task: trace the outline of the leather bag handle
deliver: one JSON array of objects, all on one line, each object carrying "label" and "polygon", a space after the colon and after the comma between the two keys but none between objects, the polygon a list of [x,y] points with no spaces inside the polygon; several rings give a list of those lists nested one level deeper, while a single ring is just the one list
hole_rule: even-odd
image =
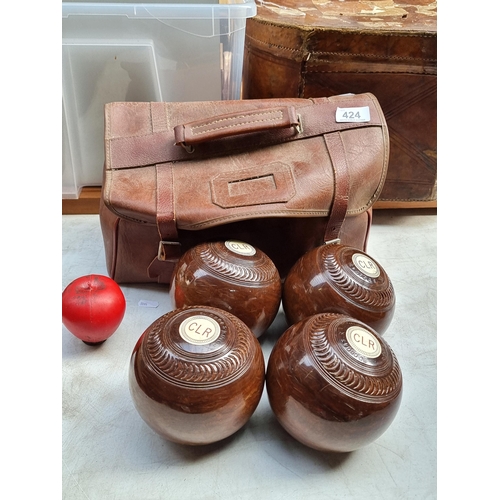
[{"label": "leather bag handle", "polygon": [[243,112],[220,115],[206,119],[179,125],[174,127],[175,144],[183,146],[189,151],[193,145],[213,140],[242,134],[294,127],[298,134],[301,130],[300,117],[293,106],[281,106],[268,109],[259,109]]}]

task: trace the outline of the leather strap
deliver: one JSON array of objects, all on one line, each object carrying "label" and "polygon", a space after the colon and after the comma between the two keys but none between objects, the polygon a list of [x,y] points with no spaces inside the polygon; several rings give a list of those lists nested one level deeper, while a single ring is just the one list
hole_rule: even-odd
[{"label": "leather strap", "polygon": [[346,215],[349,198],[349,171],[345,151],[340,132],[324,135],[327,148],[331,158],[334,172],[334,191],[332,207],[330,213],[330,217],[325,231],[324,240],[325,243],[330,242],[339,238],[339,234]]},{"label": "leather strap", "polygon": [[162,133],[168,129],[168,122],[166,110],[166,102],[150,102],[151,125],[153,133]]},{"label": "leather strap", "polygon": [[156,213],[158,231],[161,241],[174,242],[178,242],[178,234],[176,224],[174,204],[173,172],[171,163],[156,165],[157,207],[157,215]]},{"label": "leather strap", "polygon": [[148,267],[148,274],[150,278],[156,279],[160,283],[169,283],[172,272],[176,262],[181,255],[181,250],[176,223],[174,204],[174,192],[172,164],[161,164],[156,165],[157,207],[157,226],[160,240],[159,243],[158,254]]}]

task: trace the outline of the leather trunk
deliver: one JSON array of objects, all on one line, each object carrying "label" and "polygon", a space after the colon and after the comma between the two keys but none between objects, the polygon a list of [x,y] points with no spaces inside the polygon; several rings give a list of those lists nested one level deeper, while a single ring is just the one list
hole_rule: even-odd
[{"label": "leather trunk", "polygon": [[391,147],[388,172],[384,188],[376,206],[388,208],[437,206],[437,4],[428,0],[415,0],[399,2],[346,0],[342,2],[318,2],[314,0],[281,0],[259,3],[256,17],[247,20],[243,73],[243,97],[249,99],[279,97],[299,97],[306,98],[352,93],[372,92],[377,98],[384,112],[389,129]]}]

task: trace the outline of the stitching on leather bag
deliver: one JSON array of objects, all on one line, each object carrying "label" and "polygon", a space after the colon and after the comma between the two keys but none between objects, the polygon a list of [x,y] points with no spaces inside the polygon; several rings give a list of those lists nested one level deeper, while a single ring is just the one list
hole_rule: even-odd
[{"label": "stitching on leather bag", "polygon": [[[288,164],[281,162],[275,162],[261,167],[268,167],[263,169],[259,175],[252,175],[256,169],[245,169],[237,172],[237,178],[233,173],[230,178],[225,174],[219,174],[210,181],[212,197],[212,202],[217,205],[224,208],[241,208],[247,206],[253,206],[263,204],[269,204],[290,201],[296,194],[295,179]],[[273,195],[266,194],[265,201],[254,201],[254,203],[234,201],[241,198],[247,199],[248,195],[225,195],[221,193],[220,185],[225,186],[235,182],[238,183],[269,176],[273,176],[275,183],[279,176],[283,176],[284,187],[277,190],[278,192]],[[247,178],[243,178],[246,172],[248,172]],[[286,199],[283,194],[287,195]]]},{"label": "stitching on leather bag", "polygon": [[[397,202],[431,202],[436,201],[436,198],[429,197],[421,198],[386,198],[384,197],[377,200],[378,201],[385,201],[392,202],[390,201]],[[426,207],[421,207],[424,208],[428,208]]]},{"label": "stitching on leather bag", "polygon": [[148,115],[149,121],[149,125],[150,131],[154,133],[153,118],[152,113],[153,115],[151,102],[149,102],[148,105],[148,111],[149,111]]},{"label": "stitching on leather bag", "polygon": [[163,104],[163,111],[165,115],[166,123],[166,130],[171,130],[172,128],[170,125],[170,116],[168,112],[167,111],[167,104],[165,101]]},{"label": "stitching on leather bag", "polygon": [[[295,211],[279,210],[281,211],[263,212],[252,212],[248,214],[250,216],[247,218],[256,218],[256,216],[261,215],[266,218],[278,215],[285,215],[289,216],[294,215],[299,217],[306,218],[313,216],[325,216],[325,217],[329,215],[329,211],[325,210],[321,211],[313,211],[309,212],[299,211]],[[180,229],[191,228],[201,228],[214,225],[214,221],[221,222],[227,221],[235,219],[239,220],[243,220],[245,214],[236,214],[231,216],[219,217],[214,217],[211,221],[203,222],[195,224],[191,224],[184,226],[180,226]]]},{"label": "stitching on leather bag", "polygon": [[406,70],[404,71],[398,70],[390,71],[392,70],[370,71],[359,71],[337,70],[329,70],[315,71],[312,67],[310,72],[309,70],[309,74],[349,74],[347,75],[356,74],[369,74],[367,75],[376,74],[402,74],[400,75],[412,74],[426,76],[435,76],[435,73],[416,71],[410,71]]},{"label": "stitching on leather bag", "polygon": [[[220,130],[232,128],[240,126],[238,123],[219,127],[211,128],[212,125],[225,121],[230,120],[234,120],[238,118],[243,118],[248,115],[244,114],[228,118],[223,118],[214,121],[207,124],[199,125],[191,127],[192,133],[193,136],[207,132]],[[275,121],[282,118],[284,114],[280,111],[275,110],[252,115],[253,116],[262,116],[266,114],[275,114],[277,113],[281,116],[278,118],[271,118],[256,120],[249,121],[245,122],[245,126],[246,125],[254,123],[259,123],[269,121]],[[195,129],[199,129],[202,128],[206,128],[206,130],[199,132],[194,132]]]},{"label": "stitching on leather bag", "polygon": [[[375,59],[403,61],[436,61],[436,58],[415,57],[407,56],[391,56],[367,53],[358,53],[354,54],[346,52],[337,52],[320,51],[316,52],[312,52],[313,55],[324,56],[352,57],[370,57]],[[319,58],[315,60],[310,62],[309,64],[313,64],[317,62],[331,62],[331,60]]]},{"label": "stitching on leather bag", "polygon": [[[106,158],[105,181],[105,188],[104,199],[107,203],[105,204],[109,205],[110,193],[111,184],[112,180],[112,174],[113,170],[111,167],[111,142],[110,138],[111,122],[111,114],[109,107],[106,110]],[[107,179],[109,175],[109,180]]]}]

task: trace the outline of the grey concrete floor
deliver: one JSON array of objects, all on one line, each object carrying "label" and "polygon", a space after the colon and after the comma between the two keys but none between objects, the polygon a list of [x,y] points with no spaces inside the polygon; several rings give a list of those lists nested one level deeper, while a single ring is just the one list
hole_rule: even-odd
[{"label": "grey concrete floor", "polygon": [[[403,401],[397,416],[387,431],[371,445],[347,454],[322,453],[308,448],[296,441],[283,430],[274,418],[265,391],[258,407],[248,423],[234,435],[220,443],[201,447],[186,447],[163,440],[146,425],[134,408],[128,389],[128,362],[137,339],[150,324],[172,308],[165,290],[153,285],[121,286],[127,300],[127,313],[117,332],[98,348],[89,347],[62,328],[62,490],[64,500],[243,499],[286,500],[383,499],[427,500],[437,498],[437,279],[437,218],[435,210],[377,210],[375,214],[367,252],[385,268],[395,288],[397,303],[394,318],[384,337],[391,346],[401,365],[404,381]],[[62,219],[62,289],[77,277],[87,274],[107,274],[98,215],[64,215]],[[286,327],[281,310],[269,331],[260,339],[266,361],[276,340]],[[158,302],[158,307],[140,307],[141,300]]]}]

